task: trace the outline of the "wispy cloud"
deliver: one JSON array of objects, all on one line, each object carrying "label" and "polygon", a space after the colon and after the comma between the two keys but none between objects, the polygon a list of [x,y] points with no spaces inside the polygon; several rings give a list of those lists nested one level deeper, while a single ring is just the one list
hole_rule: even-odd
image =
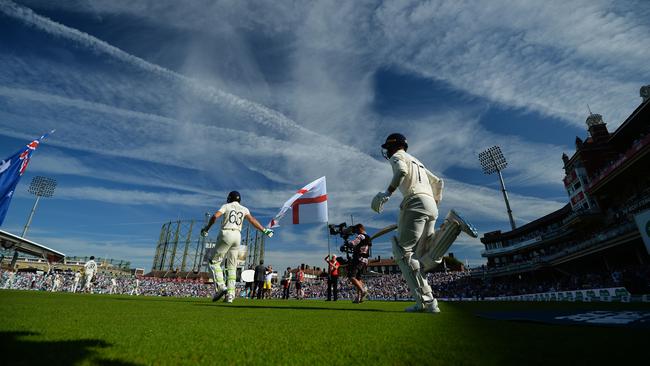
[{"label": "wispy cloud", "polygon": [[0,10],[6,15],[23,21],[31,26],[53,35],[63,37],[76,42],[95,52],[108,55],[114,58],[157,75],[164,79],[168,79],[182,84],[186,88],[197,96],[203,98],[207,101],[216,103],[230,108],[236,112],[245,112],[249,121],[255,122],[264,127],[277,128],[276,132],[291,135],[298,133],[305,133],[313,138],[314,134],[284,116],[280,113],[258,104],[238,97],[192,79],[128,53],[84,32],[66,26],[34,13],[32,10],[9,1],[4,1]]},{"label": "wispy cloud", "polygon": [[137,245],[134,244],[132,240],[116,241],[101,241],[80,237],[77,238],[69,236],[62,238],[50,236],[44,237],[34,237],[34,239],[43,242],[62,251],[68,256],[86,256],[93,255],[97,257],[108,258],[130,261],[136,265],[146,265],[145,269],[149,271],[155,248],[150,242],[142,242]]},{"label": "wispy cloud", "polygon": [[[383,116],[371,107],[375,94],[373,76],[387,66],[449,84],[463,93],[498,104],[562,118],[567,124],[582,127],[586,102],[615,126],[637,105],[636,92],[650,69],[645,41],[650,13],[643,3],[614,4],[608,1],[546,2],[518,2],[496,1],[481,5],[468,1],[269,2],[228,4],[208,2],[77,2],[73,3],[23,2],[36,8],[51,8],[98,17],[127,15],[164,29],[211,37],[212,48],[185,47],[170,39],[165,54],[185,52],[178,68],[160,66],[161,55],[124,41],[120,47],[8,1],[0,1],[0,14],[49,36],[58,54],[44,49],[29,55],[10,52],[0,53],[0,118],[0,134],[31,139],[35,130],[40,132],[55,127],[60,131],[49,142],[57,151],[34,160],[33,171],[88,177],[139,187],[111,188],[80,183],[61,188],[60,197],[66,200],[90,200],[131,205],[173,205],[202,207],[237,186],[263,214],[279,207],[294,186],[327,174],[332,220],[345,220],[349,214],[378,227],[393,221],[396,206],[380,217],[369,212],[368,203],[374,192],[384,189],[391,169],[375,155],[376,147],[388,132],[401,131],[411,137],[411,151],[447,181],[443,210],[454,207],[492,227],[504,211],[498,190],[467,184],[444,176],[446,170],[458,167],[477,172],[476,152],[499,143],[509,159],[510,187],[539,185],[555,187],[561,194],[561,152],[571,147],[531,142],[524,137],[490,133],[480,124],[480,111],[469,106],[462,110],[440,107],[412,120]],[[539,197],[510,194],[517,220],[528,221],[560,207],[564,203]],[[84,58],[62,57],[72,43]],[[260,56],[253,47],[262,37],[268,46]],[[95,71],[89,72],[82,62],[95,62]],[[85,153],[72,156],[69,149]]]},{"label": "wispy cloud", "polygon": [[538,2],[534,1],[517,2],[497,1],[479,5],[474,1],[433,1],[422,3],[410,1],[397,1],[384,3],[377,12],[378,27],[388,45],[386,55],[388,60],[427,77],[446,81],[459,89],[508,105],[530,109],[565,119],[569,123],[582,125],[584,105],[590,103],[616,126],[638,102],[634,97],[650,67],[646,61],[650,55],[650,50],[643,46],[649,28],[647,3],[637,2],[633,12],[625,6],[619,11],[611,1]]}]

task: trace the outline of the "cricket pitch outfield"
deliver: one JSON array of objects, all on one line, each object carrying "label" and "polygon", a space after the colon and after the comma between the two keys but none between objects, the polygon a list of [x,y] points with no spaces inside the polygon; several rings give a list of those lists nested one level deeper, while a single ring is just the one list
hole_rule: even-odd
[{"label": "cricket pitch outfield", "polygon": [[137,297],[118,295],[93,295],[2,290],[0,294],[1,321],[0,326],[0,348],[4,365],[183,365],[247,365],[482,365],[617,364],[643,360],[650,328],[563,325],[487,319],[476,314],[490,312],[536,311],[544,314],[559,310],[619,310],[650,311],[650,304],[554,303],[448,303],[440,302],[441,314],[413,314],[402,312],[407,303],[375,301],[353,304],[349,301],[329,302],[314,300],[236,300],[234,304],[213,303],[208,299],[161,297]]}]

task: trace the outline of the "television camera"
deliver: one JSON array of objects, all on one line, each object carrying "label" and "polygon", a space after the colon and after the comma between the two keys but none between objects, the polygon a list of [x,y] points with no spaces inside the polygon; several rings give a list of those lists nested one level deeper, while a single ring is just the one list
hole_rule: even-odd
[{"label": "television camera", "polygon": [[354,246],[349,243],[348,239],[352,236],[358,233],[356,227],[352,226],[348,227],[346,223],[344,222],[337,225],[333,224],[328,225],[330,235],[336,235],[340,236],[343,240],[343,245],[338,249],[342,252],[345,253],[347,258],[337,257],[337,261],[342,265],[347,264],[351,259],[351,257],[354,251]]}]

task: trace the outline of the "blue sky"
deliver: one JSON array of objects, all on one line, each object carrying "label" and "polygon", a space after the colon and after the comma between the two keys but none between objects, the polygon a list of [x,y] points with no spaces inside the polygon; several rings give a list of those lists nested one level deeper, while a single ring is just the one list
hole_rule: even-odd
[{"label": "blue sky", "polygon": [[[42,200],[28,237],[72,255],[97,255],[129,260],[149,270],[161,223],[178,218],[199,218],[220,206],[229,190],[238,189],[254,215],[266,223],[295,189],[323,175],[327,176],[331,222],[347,221],[351,215],[374,230],[396,221],[399,199],[392,199],[383,215],[373,214],[368,206],[375,192],[386,189],[391,169],[378,152],[385,135],[399,131],[409,137],[410,151],[447,182],[440,212],[456,208],[484,232],[510,227],[495,176],[483,176],[475,154],[491,145],[500,145],[510,163],[504,173],[516,221],[520,225],[561,207],[568,201],[562,185],[562,152],[572,153],[575,136],[586,137],[587,103],[614,130],[641,101],[637,94],[650,72],[647,36],[650,30],[650,4],[646,1],[522,1],[512,5],[510,1],[280,1],[222,2],[200,1],[13,1],[0,3],[0,155],[8,157],[28,141],[54,128],[58,131],[38,149],[18,189],[3,228],[19,234],[33,202],[26,189],[33,175],[51,176],[60,181],[54,199]],[[304,263],[321,266],[327,243],[322,224],[293,227],[282,226],[267,244],[266,260],[279,268]],[[480,265],[481,243],[463,235],[451,249],[459,258]],[[389,244],[385,238],[374,245],[374,255],[390,256]]]}]

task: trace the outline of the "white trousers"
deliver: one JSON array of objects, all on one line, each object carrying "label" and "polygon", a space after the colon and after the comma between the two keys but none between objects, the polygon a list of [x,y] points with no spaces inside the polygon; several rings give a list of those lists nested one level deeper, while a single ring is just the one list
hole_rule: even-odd
[{"label": "white trousers", "polygon": [[415,252],[422,239],[433,235],[435,231],[435,223],[438,217],[438,210],[437,205],[434,199],[427,195],[414,195],[402,203],[398,223],[398,238],[400,246],[406,251]]},{"label": "white trousers", "polygon": [[94,275],[94,273],[89,273],[91,274],[86,274],[84,277],[84,290],[90,292],[92,292],[92,283],[91,281]]},{"label": "white trousers", "polygon": [[456,238],[460,232],[460,226],[455,222],[446,221],[439,232],[435,232],[435,224],[438,217],[438,207],[433,197],[421,194],[412,196],[402,202],[398,225],[398,234],[397,243],[394,243],[393,253],[415,300],[419,304],[433,300],[432,290],[424,277],[425,272],[436,267],[440,262],[444,254]]},{"label": "white trousers", "polygon": [[[241,235],[240,231],[232,230],[221,230],[216,247],[215,254],[210,262],[209,267],[213,275],[213,278],[217,291],[222,290],[227,287],[228,293],[234,296],[235,294],[236,270],[237,262],[241,240]],[[224,280],[222,266],[224,262],[227,272],[227,286]]]}]

